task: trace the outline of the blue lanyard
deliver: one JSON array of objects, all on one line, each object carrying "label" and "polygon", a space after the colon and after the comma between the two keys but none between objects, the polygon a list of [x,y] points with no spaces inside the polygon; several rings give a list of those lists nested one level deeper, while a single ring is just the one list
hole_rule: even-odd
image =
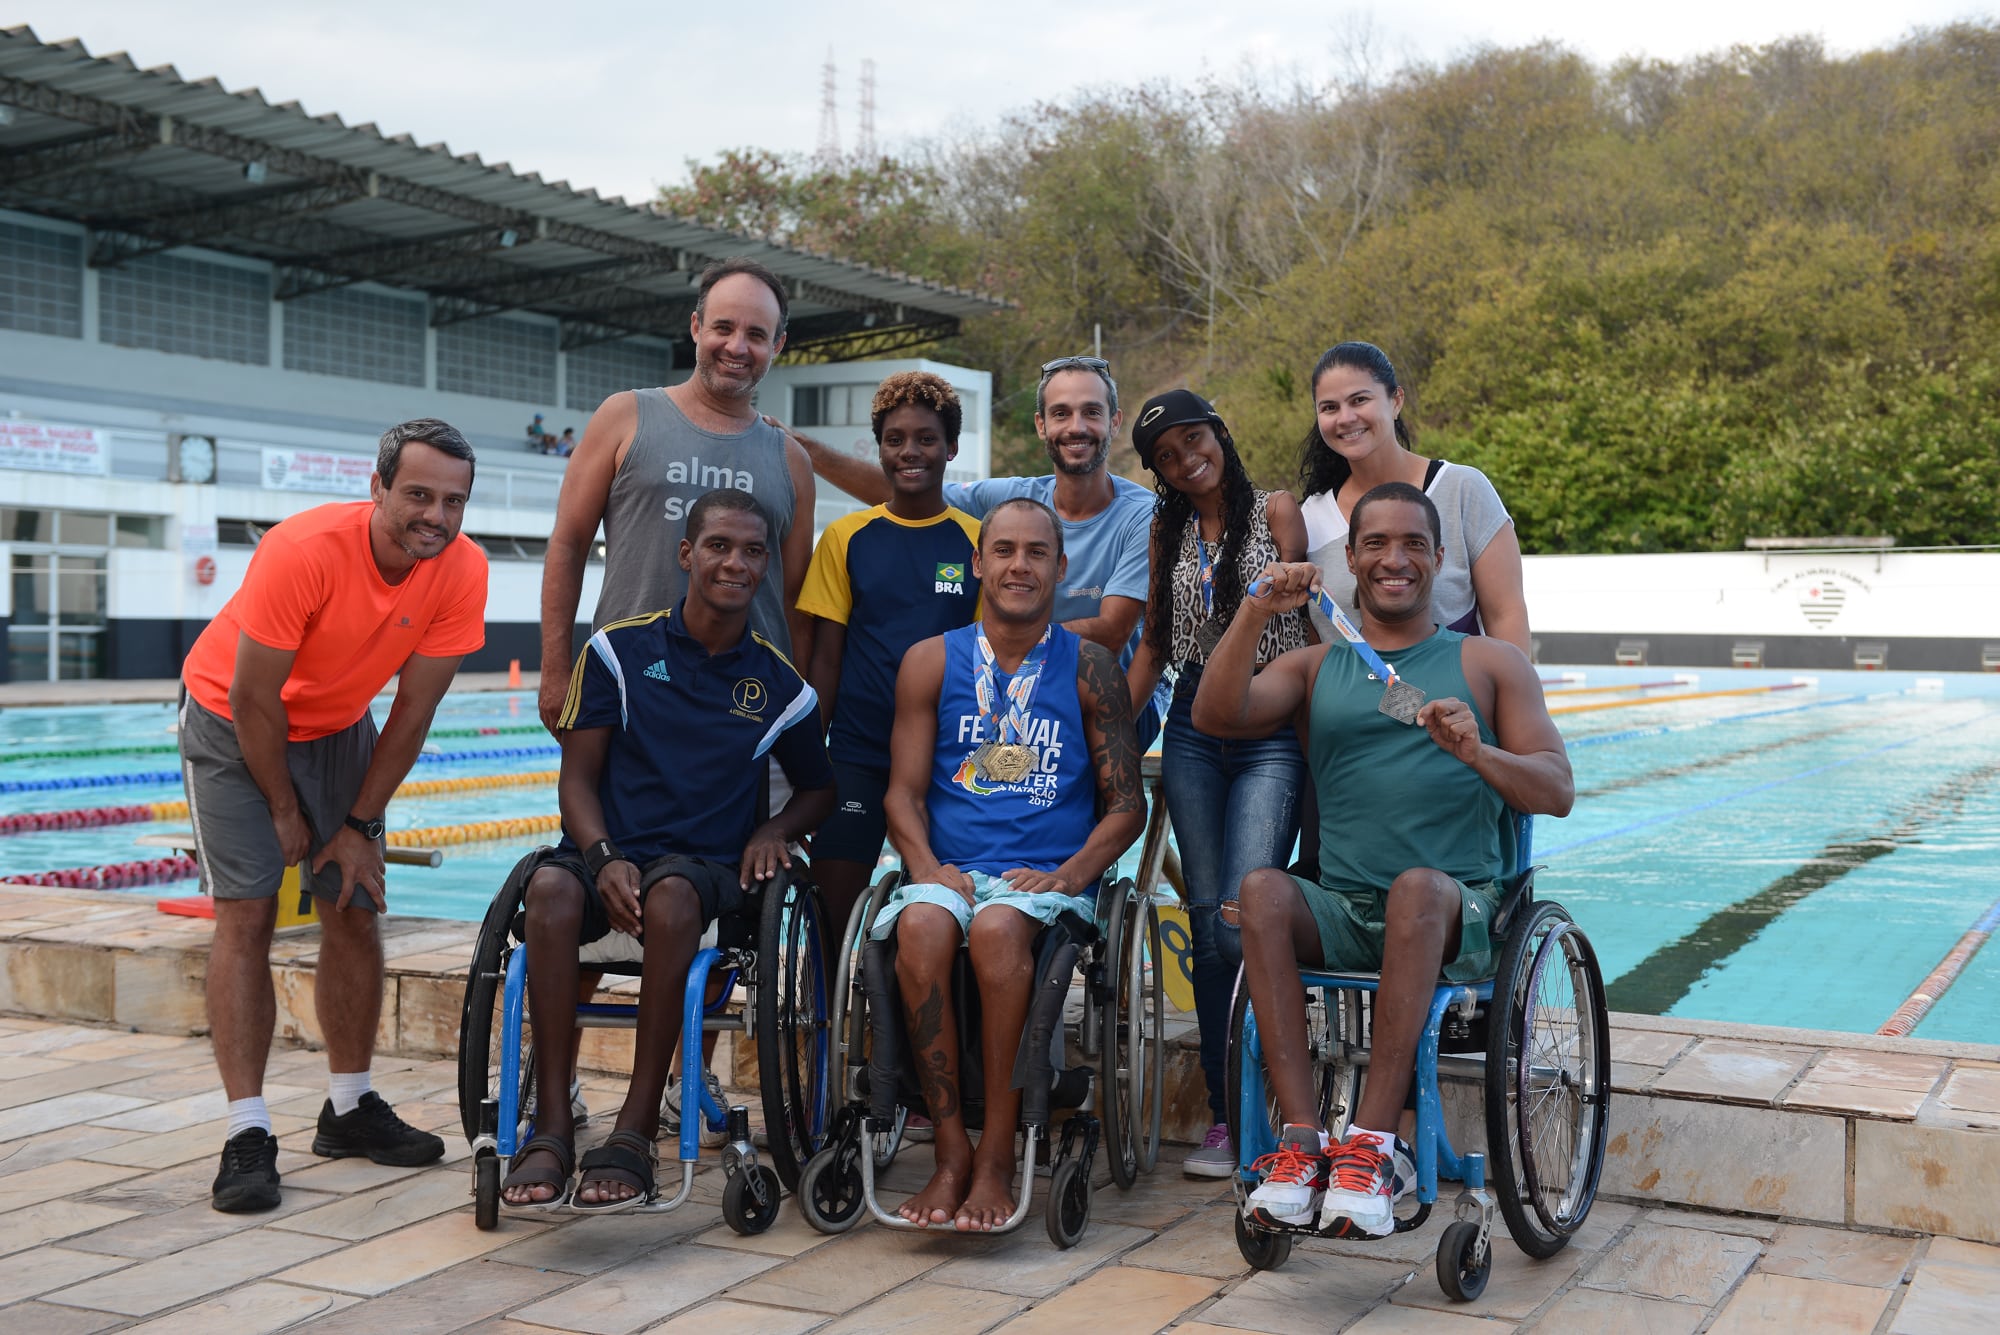
[{"label": "blue lanyard", "polygon": [[[1028,654],[1006,688],[1008,710],[996,724],[991,740],[1003,744],[1012,742],[1026,735],[1030,709],[1053,629],[1051,625]],[[996,663],[994,653],[982,628],[976,632],[980,663],[975,676],[975,695],[981,719],[992,718],[996,701]]]},{"label": "blue lanyard", "polygon": [[[1375,676],[1386,684],[1397,680],[1394,673],[1327,592],[1322,589],[1312,595],[1312,600],[1353,649],[1369,667]],[[1260,596],[1268,587],[1268,580],[1260,579],[1250,587],[1249,593]]]},{"label": "blue lanyard", "polygon": [[1198,518],[1194,534],[1197,543],[1198,563],[1197,587],[1202,599],[1205,618],[1212,613],[1213,571],[1208,558],[1206,541],[1201,537]]}]

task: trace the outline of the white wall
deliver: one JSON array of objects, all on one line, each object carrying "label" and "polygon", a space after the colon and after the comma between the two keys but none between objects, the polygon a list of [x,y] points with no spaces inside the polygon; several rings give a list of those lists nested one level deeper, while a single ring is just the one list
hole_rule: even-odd
[{"label": "white wall", "polygon": [[1883,553],[1761,552],[1616,556],[1544,556],[1524,558],[1524,579],[1531,619],[1537,634],[1607,632],[1760,636],[2000,638],[2000,551],[1892,551]]}]

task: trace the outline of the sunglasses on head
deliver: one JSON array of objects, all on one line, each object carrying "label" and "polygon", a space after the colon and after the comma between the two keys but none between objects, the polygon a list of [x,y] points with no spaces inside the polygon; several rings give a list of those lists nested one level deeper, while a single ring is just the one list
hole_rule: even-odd
[{"label": "sunglasses on head", "polygon": [[1056,359],[1043,364],[1041,374],[1046,377],[1063,370],[1074,369],[1083,369],[1102,372],[1108,371],[1109,363],[1105,359],[1091,356],[1070,356]]}]

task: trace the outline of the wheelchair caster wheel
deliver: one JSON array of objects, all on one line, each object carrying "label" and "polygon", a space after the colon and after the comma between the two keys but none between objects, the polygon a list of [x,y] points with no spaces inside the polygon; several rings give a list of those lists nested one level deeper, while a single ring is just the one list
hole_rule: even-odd
[{"label": "wheelchair caster wheel", "polygon": [[1235,1216],[1235,1234],[1240,1256],[1256,1270],[1273,1270],[1279,1268],[1288,1260],[1292,1247],[1291,1235],[1258,1228],[1244,1219],[1239,1211]]},{"label": "wheelchair caster wheel", "polygon": [[1046,1218],[1048,1236],[1057,1247],[1067,1249],[1077,1245],[1087,1228],[1093,1186],[1080,1157],[1072,1157],[1057,1165],[1052,1175]]},{"label": "wheelchair caster wheel", "polygon": [[859,1156],[864,1151],[858,1143],[837,1142],[810,1159],[804,1170],[798,1191],[799,1206],[808,1223],[823,1234],[836,1235],[849,1230],[860,1218],[864,1202]]},{"label": "wheelchair caster wheel", "polygon": [[1443,1292],[1454,1301],[1467,1302],[1475,1300],[1483,1293],[1489,1279],[1492,1259],[1490,1245],[1482,1247],[1479,1240],[1480,1228],[1476,1222],[1458,1221],[1446,1227],[1439,1244],[1436,1261],[1437,1276]]},{"label": "wheelchair caster wheel", "polygon": [[760,1164],[730,1175],[724,1191],[722,1205],[724,1221],[739,1235],[750,1236],[762,1233],[775,1221],[779,1208],[781,1185],[778,1176],[769,1166]]},{"label": "wheelchair caster wheel", "polygon": [[484,1151],[476,1156],[474,1166],[475,1224],[480,1231],[491,1231],[498,1226],[501,1183],[500,1160],[492,1151]]}]

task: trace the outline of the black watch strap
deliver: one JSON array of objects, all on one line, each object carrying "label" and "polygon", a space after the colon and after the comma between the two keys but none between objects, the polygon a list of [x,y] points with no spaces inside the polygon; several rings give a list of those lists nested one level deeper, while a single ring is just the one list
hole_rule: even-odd
[{"label": "black watch strap", "polygon": [[629,861],[607,837],[584,847],[581,851],[582,857],[593,878],[600,876],[605,866],[614,861]]},{"label": "black watch strap", "polygon": [[345,825],[357,831],[370,840],[375,840],[383,837],[385,826],[384,822],[380,817],[370,820],[363,820],[350,813],[344,819]]}]

